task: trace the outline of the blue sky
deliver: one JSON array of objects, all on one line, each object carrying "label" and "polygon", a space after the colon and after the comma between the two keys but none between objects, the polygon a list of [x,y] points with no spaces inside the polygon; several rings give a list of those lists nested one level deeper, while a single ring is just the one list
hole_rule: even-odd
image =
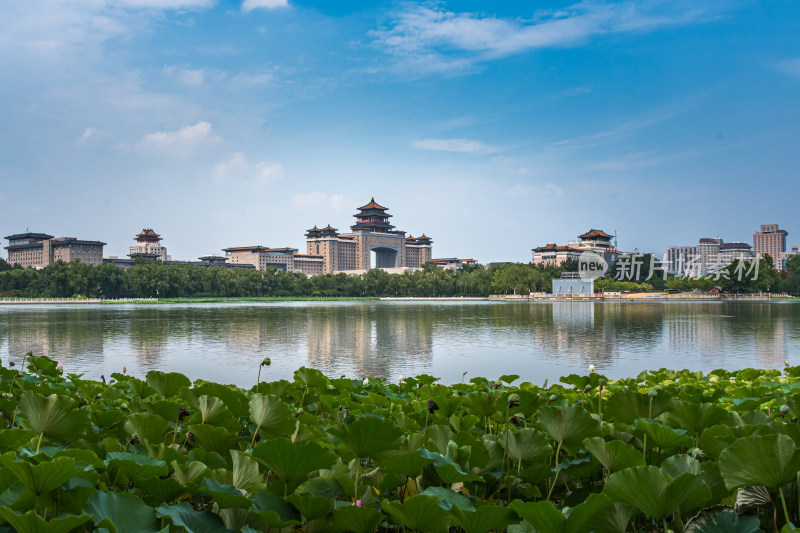
[{"label": "blue sky", "polygon": [[629,2],[321,2],[306,0],[31,0],[0,3],[0,183],[0,227],[5,235],[30,230],[106,241],[106,254],[123,256],[142,227],[154,227],[175,259],[189,259],[227,247],[255,244],[304,248],[304,230],[316,224],[348,229],[356,207],[374,199],[389,207],[399,230],[432,236],[436,257],[473,257],[481,261],[528,261],[531,248],[551,241],[562,244],[593,226],[618,234],[620,248],[662,252],[670,244],[692,244],[705,235],[750,242],[759,224],[778,223],[789,231],[789,244],[800,244],[798,209],[800,154],[800,2],[655,1]]}]

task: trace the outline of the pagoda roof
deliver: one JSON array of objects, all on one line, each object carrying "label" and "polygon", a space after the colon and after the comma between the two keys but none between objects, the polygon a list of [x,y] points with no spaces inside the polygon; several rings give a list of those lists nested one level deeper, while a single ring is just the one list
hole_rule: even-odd
[{"label": "pagoda roof", "polygon": [[332,227],[329,223],[324,229],[323,227],[321,231],[338,231],[337,228]]},{"label": "pagoda roof", "polygon": [[257,245],[255,246],[233,247],[222,249],[222,251],[229,252],[250,251],[256,253],[267,250],[269,249],[261,245]]},{"label": "pagoda roof", "polygon": [[360,210],[373,209],[382,210],[386,210],[389,208],[384,207],[379,204],[378,205],[375,201],[373,196],[368,204],[358,208]]},{"label": "pagoda roof", "polygon": [[321,230],[315,225],[313,228],[306,230],[306,231],[310,233],[313,232],[317,232]]},{"label": "pagoda roof", "polygon": [[564,251],[574,250],[567,246],[559,246],[554,243],[549,243],[544,246],[541,246],[533,249],[534,252],[543,252]]},{"label": "pagoda roof", "polygon": [[613,236],[608,234],[602,230],[592,229],[582,235],[579,235],[579,238],[583,239],[595,237],[599,237],[611,239]]},{"label": "pagoda roof", "polygon": [[139,234],[134,237],[137,238],[145,238],[161,240],[161,237],[159,234],[155,233],[153,229],[149,228],[144,228]]}]

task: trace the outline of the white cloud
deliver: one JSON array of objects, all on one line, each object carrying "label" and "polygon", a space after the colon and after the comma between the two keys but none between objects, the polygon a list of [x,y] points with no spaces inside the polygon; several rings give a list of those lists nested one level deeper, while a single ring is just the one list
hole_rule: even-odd
[{"label": "white cloud", "polygon": [[294,195],[291,200],[291,204],[293,208],[310,210],[311,209],[329,209],[333,211],[342,211],[352,208],[353,203],[340,194],[328,194],[320,192],[308,192]]},{"label": "white cloud", "polygon": [[279,162],[260,161],[254,164],[250,163],[242,152],[236,152],[228,160],[216,165],[212,172],[212,176],[215,181],[220,183],[243,182],[255,185],[260,185],[281,179],[283,175],[283,165]]},{"label": "white cloud", "polygon": [[208,79],[220,79],[224,78],[226,74],[221,71],[202,68],[193,68],[185,66],[179,66],[172,65],[163,67],[162,71],[166,75],[176,80],[181,84],[194,87],[203,86]]},{"label": "white cloud", "polygon": [[564,193],[563,189],[553,182],[547,182],[541,185],[526,185],[518,184],[512,187],[508,193],[512,196],[530,196],[554,198],[558,198],[562,197]]},{"label": "white cloud", "polygon": [[176,131],[156,132],[145,135],[136,147],[149,151],[165,153],[180,156],[185,155],[204,145],[218,144],[223,139],[212,133],[212,125],[205,121],[200,121],[193,125],[186,126]]},{"label": "white cloud", "polygon": [[777,65],[778,70],[784,73],[792,76],[796,76],[800,77],[800,58],[794,58],[778,62]]},{"label": "white cloud", "polygon": [[602,4],[593,2],[576,4],[565,10],[540,12],[528,19],[491,17],[475,13],[455,13],[434,5],[414,6],[395,13],[385,27],[370,32],[374,44],[395,58],[395,66],[407,71],[437,72],[466,70],[483,61],[536,49],[577,46],[596,36],[607,34],[650,30],[666,25],[681,24],[701,20],[706,16],[703,11],[691,6],[660,2]]},{"label": "white cloud", "polygon": [[166,10],[167,9],[199,9],[211,7],[215,4],[214,0],[117,0],[114,4],[127,7],[136,8],[149,8]]},{"label": "white cloud", "polygon": [[87,127],[80,136],[78,140],[79,143],[87,143],[92,139],[97,137],[101,133],[95,128],[91,127]]},{"label": "white cloud", "polygon": [[242,11],[247,12],[260,8],[267,9],[272,9],[285,7],[289,7],[288,0],[244,0],[242,4]]},{"label": "white cloud", "polygon": [[419,139],[412,141],[412,147],[417,149],[463,153],[484,153],[496,150],[495,148],[486,145],[479,141],[460,138],[455,138],[451,139]]}]

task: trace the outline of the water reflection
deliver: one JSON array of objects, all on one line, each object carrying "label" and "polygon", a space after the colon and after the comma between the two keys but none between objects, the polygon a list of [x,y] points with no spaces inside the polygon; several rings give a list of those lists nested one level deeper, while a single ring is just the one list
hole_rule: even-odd
[{"label": "water reflection", "polygon": [[260,359],[271,356],[269,379],[290,378],[294,370],[303,365],[319,368],[330,375],[395,377],[399,374],[432,373],[447,381],[459,381],[466,370],[470,376],[515,373],[536,383],[574,372],[584,372],[590,363],[609,376],[632,376],[642,370],[663,367],[709,370],[714,368],[781,367],[784,359],[796,358],[800,341],[800,305],[772,303],[598,303],[568,302],[536,304],[352,302],[332,303],[300,303],[272,304],[97,306],[0,306],[0,357],[18,360],[28,351],[63,361],[70,371],[86,372],[91,378],[127,367],[139,375],[153,369],[184,372],[191,377],[231,382],[243,385],[253,384]]}]

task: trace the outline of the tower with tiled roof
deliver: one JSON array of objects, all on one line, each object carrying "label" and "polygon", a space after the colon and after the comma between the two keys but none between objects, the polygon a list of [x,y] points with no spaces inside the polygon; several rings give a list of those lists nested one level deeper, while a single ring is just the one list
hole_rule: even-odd
[{"label": "tower with tiled roof", "polygon": [[388,208],[382,206],[374,201],[374,196],[369,203],[358,208],[359,213],[355,214],[356,222],[350,229],[354,232],[364,232],[387,233],[395,228],[388,220],[393,216],[386,212]]}]

